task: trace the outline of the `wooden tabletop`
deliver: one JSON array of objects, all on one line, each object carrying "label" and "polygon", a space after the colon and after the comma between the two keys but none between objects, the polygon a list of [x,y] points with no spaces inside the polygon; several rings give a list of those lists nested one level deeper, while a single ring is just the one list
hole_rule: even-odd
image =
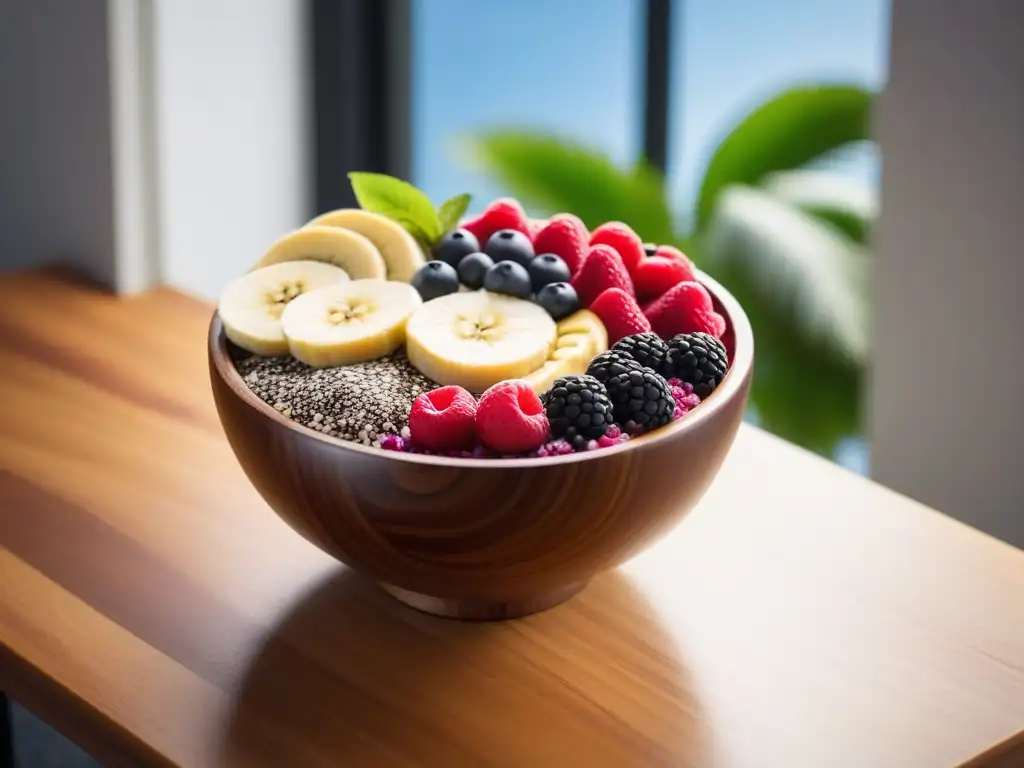
[{"label": "wooden tabletop", "polygon": [[0,687],[110,764],[309,766],[415,765],[460,766],[952,766],[978,757],[977,765],[1024,766],[1024,553],[750,428],[744,428],[706,500],[668,539],[558,609],[502,625],[457,623],[414,613],[319,553],[284,526],[249,486],[222,436],[209,393],[204,346],[210,307],[167,289],[117,301],[54,272],[0,278]]}]

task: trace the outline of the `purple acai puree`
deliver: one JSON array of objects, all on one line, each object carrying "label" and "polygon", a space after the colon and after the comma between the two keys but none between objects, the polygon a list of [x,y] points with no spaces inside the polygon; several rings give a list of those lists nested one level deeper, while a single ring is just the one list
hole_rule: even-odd
[{"label": "purple acai puree", "polygon": [[673,415],[673,420],[679,419],[691,410],[697,407],[701,402],[699,397],[694,392],[692,385],[675,378],[668,380],[670,390],[676,404]]},{"label": "purple acai puree", "polygon": [[538,457],[545,457],[563,455],[574,452],[572,447],[566,440],[555,440],[545,443],[536,450],[535,455]]},{"label": "purple acai puree", "polygon": [[401,452],[405,450],[404,439],[399,435],[391,433],[390,434],[386,434],[380,438],[380,446],[383,450],[396,451]]}]

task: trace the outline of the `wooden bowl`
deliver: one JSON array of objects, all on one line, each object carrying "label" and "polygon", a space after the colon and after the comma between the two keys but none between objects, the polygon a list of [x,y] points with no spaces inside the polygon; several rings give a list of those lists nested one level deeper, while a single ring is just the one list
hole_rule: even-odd
[{"label": "wooden bowl", "polygon": [[439,615],[470,619],[500,619],[524,615],[556,605],[581,590],[592,576],[625,562],[671,530],[704,494],[731,446],[744,413],[752,374],[753,340],[748,319],[738,303],[715,281],[700,275],[735,334],[732,369],[714,393],[688,416],[655,432],[614,447],[553,458],[505,459],[461,459],[389,452],[328,437],[287,419],[252,393],[237,371],[219,318],[214,315],[209,332],[209,363],[212,387],[221,422],[238,461],[268,505],[302,536],[352,569],[379,582],[387,592],[414,608]]}]

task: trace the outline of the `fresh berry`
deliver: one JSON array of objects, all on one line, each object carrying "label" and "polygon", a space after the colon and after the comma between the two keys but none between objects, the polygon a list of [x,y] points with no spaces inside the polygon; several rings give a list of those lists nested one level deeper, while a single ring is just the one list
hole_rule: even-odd
[{"label": "fresh berry", "polygon": [[531,295],[531,283],[529,275],[525,267],[513,261],[503,261],[496,264],[485,273],[483,284],[484,289],[490,292],[508,295],[527,300]]},{"label": "fresh berry", "polygon": [[728,365],[725,347],[720,340],[704,332],[677,335],[667,342],[668,352],[660,372],[668,378],[678,379],[692,386],[694,393],[702,399],[706,398],[721,382],[728,371]]},{"label": "fresh berry", "polygon": [[660,375],[648,369],[642,368],[638,370],[632,370],[610,377],[605,383],[606,390],[612,404],[615,422],[627,433],[635,435],[657,429],[672,420],[676,404],[667,381]]},{"label": "fresh berry", "polygon": [[464,256],[480,251],[480,244],[473,233],[465,229],[455,229],[445,234],[434,248],[433,253],[434,258],[445,262],[457,269]]},{"label": "fresh berry", "polygon": [[552,437],[565,439],[576,451],[585,450],[589,441],[600,439],[612,424],[612,405],[602,384],[590,375],[568,375],[555,380],[551,388],[541,396]]},{"label": "fresh berry", "polygon": [[503,229],[494,233],[487,242],[484,251],[496,264],[502,261],[513,261],[527,268],[534,257],[534,250],[529,238],[526,234],[512,229]]},{"label": "fresh berry", "polygon": [[662,367],[669,350],[668,345],[656,334],[648,332],[627,336],[614,343],[612,350],[626,354],[642,366],[662,374]]},{"label": "fresh berry", "polygon": [[570,281],[572,275],[567,265],[558,255],[546,253],[537,256],[529,263],[528,269],[531,279],[533,290],[538,291],[546,285],[553,283],[562,283]]},{"label": "fresh berry", "polygon": [[645,256],[644,246],[642,241],[636,233],[626,224],[619,222],[609,222],[601,225],[591,233],[590,242],[591,246],[602,244],[614,248],[619,254],[624,266],[631,275]]},{"label": "fresh berry", "polygon": [[617,252],[608,245],[596,245],[590,249],[581,267],[572,279],[572,283],[580,299],[581,306],[588,307],[604,291],[611,288],[618,288],[630,295],[635,296],[632,281]]},{"label": "fresh berry", "polygon": [[578,272],[589,249],[588,242],[588,232],[579,219],[569,214],[560,214],[553,217],[545,227],[540,230],[534,239],[534,248],[536,253],[552,253],[559,256],[565,263],[573,275]]},{"label": "fresh berry", "polygon": [[578,298],[575,289],[568,283],[560,282],[546,285],[537,293],[535,301],[539,306],[546,310],[553,320],[560,320],[578,310],[579,306]]},{"label": "fresh berry", "polygon": [[710,295],[702,285],[696,282],[684,282],[677,285],[647,307],[645,313],[653,330],[664,339],[669,339],[679,334],[701,331],[720,339],[726,328],[725,319],[714,310]]},{"label": "fresh berry", "polygon": [[636,268],[633,274],[634,284],[638,300],[645,301],[656,299],[681,282],[695,281],[694,271],[682,261],[662,256],[656,255],[644,259]]},{"label": "fresh berry", "polygon": [[497,383],[484,392],[478,405],[476,426],[477,436],[481,443],[490,450],[506,454],[516,454],[532,451],[547,442],[549,434],[549,424],[541,401],[528,384],[521,380],[508,380]]},{"label": "fresh berry", "polygon": [[459,277],[454,267],[443,261],[436,260],[428,262],[418,269],[411,281],[412,287],[416,289],[425,302],[457,291],[459,287]]},{"label": "fresh berry", "polygon": [[471,289],[475,290],[482,287],[485,275],[490,268],[494,266],[493,260],[481,251],[466,256],[460,261],[457,271],[461,283]]},{"label": "fresh berry", "polygon": [[446,386],[418,395],[413,402],[409,417],[410,438],[418,446],[434,451],[464,449],[471,449],[475,443],[475,422],[478,404],[469,392],[459,386]]},{"label": "fresh berry", "polygon": [[530,231],[529,222],[521,205],[516,200],[509,198],[503,198],[493,201],[478,218],[464,224],[463,228],[471,232],[477,239],[478,243],[482,246],[487,243],[492,234],[503,229],[512,229],[529,236]]},{"label": "fresh berry", "polygon": [[591,304],[589,309],[601,319],[607,331],[609,342],[613,344],[626,336],[647,332],[651,330],[651,325],[633,298],[624,291],[618,288],[611,288],[601,293]]},{"label": "fresh berry", "polygon": [[682,251],[672,246],[665,245],[656,246],[653,252],[647,255],[666,258],[683,263],[687,267],[690,272],[694,272],[694,264]]},{"label": "fresh berry", "polygon": [[603,384],[610,378],[629,371],[644,369],[641,365],[624,352],[612,350],[607,350],[593,358],[587,368],[586,374],[594,378]]}]

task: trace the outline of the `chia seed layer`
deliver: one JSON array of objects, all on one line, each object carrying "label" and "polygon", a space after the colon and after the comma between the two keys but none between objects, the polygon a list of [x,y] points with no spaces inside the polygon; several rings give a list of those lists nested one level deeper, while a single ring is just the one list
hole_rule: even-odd
[{"label": "chia seed layer", "polygon": [[334,368],[313,368],[289,356],[272,358],[250,357],[238,362],[237,368],[244,381],[258,397],[286,416],[307,427],[339,439],[380,447],[380,438],[387,433],[400,433],[406,428],[412,403],[417,395],[435,388],[437,384],[417,371],[409,362],[402,349],[390,356],[363,363]]}]

